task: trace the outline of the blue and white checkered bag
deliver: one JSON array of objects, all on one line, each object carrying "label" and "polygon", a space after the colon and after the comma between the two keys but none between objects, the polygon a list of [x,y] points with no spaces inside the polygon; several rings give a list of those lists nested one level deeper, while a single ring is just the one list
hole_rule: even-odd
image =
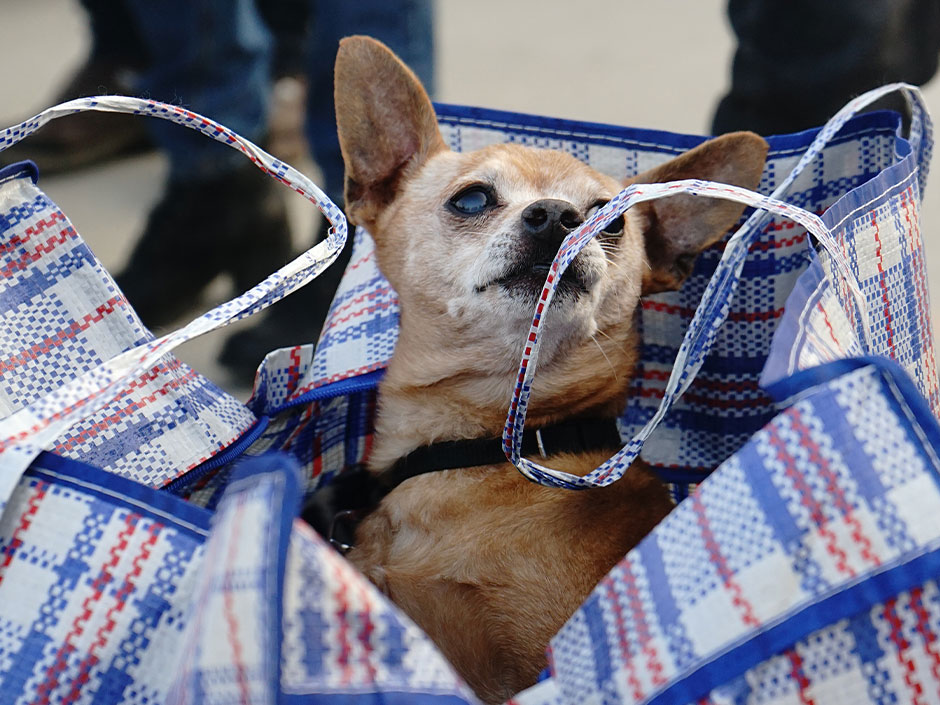
[{"label": "blue and white checkered bag", "polygon": [[[874,94],[856,101],[821,131],[774,138],[760,190],[774,199],[701,182],[629,188],[561,246],[559,268],[607,221],[634,202],[678,190],[749,201],[771,210],[704,255],[682,292],[652,297],[642,305],[645,348],[622,428],[627,449],[589,479],[599,485],[613,480],[640,447],[685,501],[610,573],[551,643],[546,680],[513,700],[520,703],[812,702],[823,703],[940,702],[940,567],[938,386],[932,348],[918,213],[931,143],[929,121],[914,99],[911,138],[897,137],[898,116],[878,112],[844,121]],[[375,267],[369,236],[362,231],[317,349],[304,345],[269,354],[246,408],[168,354],[180,341],[261,308],[320,271],[346,236],[341,214],[302,176],[204,118],[146,101],[104,99],[98,107],[162,113],[241,148],[264,169],[311,196],[335,226],[331,239],[249,292],[155,342],[62,214],[36,187],[28,165],[0,175],[0,347],[0,410],[0,666],[0,702],[366,702],[380,692],[385,702],[474,701],[427,638],[295,517],[302,494],[362,461],[369,452],[377,382],[395,344],[396,296]],[[564,149],[616,177],[635,174],[702,141],[698,138],[440,105],[441,128],[454,150],[505,140]],[[517,398],[503,439],[510,457],[522,422],[534,348],[521,362]],[[540,481],[564,486],[570,479],[517,458],[521,471]],[[792,184],[786,177],[810,150]],[[7,130],[0,146],[20,137]]]},{"label": "blue and white checkered bag", "polygon": [[[297,517],[301,498],[298,464],[290,455],[274,452],[233,464],[270,424],[179,361],[169,351],[182,342],[263,308],[322,272],[343,246],[347,226],[343,215],[308,179],[212,121],[171,106],[124,97],[75,100],[0,134],[0,147],[14,142],[54,116],[88,108],[144,113],[172,119],[240,149],[262,169],[312,200],[334,226],[328,239],[241,296],[210,311],[175,333],[154,340],[62,212],[36,186],[36,168],[24,163],[0,171],[0,587],[0,703],[270,703],[355,693],[385,693],[389,702],[473,702],[473,696],[424,635]],[[214,512],[178,496],[204,500]]]}]

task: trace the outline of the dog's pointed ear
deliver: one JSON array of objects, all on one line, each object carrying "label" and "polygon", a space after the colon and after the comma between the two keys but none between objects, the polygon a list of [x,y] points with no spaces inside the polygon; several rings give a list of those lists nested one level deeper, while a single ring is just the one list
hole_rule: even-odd
[{"label": "dog's pointed ear", "polygon": [[345,165],[345,194],[347,215],[352,222],[370,226],[384,206],[393,200],[403,177],[437,151],[446,149],[430,99],[417,77],[397,56],[382,43],[365,36],[352,36],[341,40],[336,59],[334,85],[338,136]]},{"label": "dog's pointed ear", "polygon": [[[732,201],[681,194],[639,204],[637,208],[646,216],[647,226],[645,235],[646,249],[650,269],[644,272],[643,295],[678,289],[692,270],[696,257],[702,250],[719,240],[740,217],[746,206]],[[664,164],[630,179],[626,183],[654,183],[687,179],[698,179],[720,182],[755,190],[759,184],[768,149],[767,142],[753,132],[739,132],[724,135],[710,140]]]}]

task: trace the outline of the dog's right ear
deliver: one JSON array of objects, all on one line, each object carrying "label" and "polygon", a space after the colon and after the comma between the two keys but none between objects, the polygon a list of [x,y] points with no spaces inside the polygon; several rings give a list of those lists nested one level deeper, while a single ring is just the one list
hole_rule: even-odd
[{"label": "dog's right ear", "polygon": [[[644,272],[643,295],[677,290],[692,271],[696,258],[702,250],[718,241],[741,216],[745,208],[743,204],[728,200],[703,198],[682,194],[638,204],[638,212],[645,214],[648,220],[645,236],[649,270]],[[688,179],[699,179],[719,182],[755,190],[759,185],[768,150],[768,144],[762,137],[750,132],[736,132],[713,138],[661,165],[630,179],[626,183],[654,183]]]},{"label": "dog's right ear", "polygon": [[446,148],[429,97],[415,74],[383,44],[369,37],[353,36],[341,40],[336,60],[334,86],[338,135],[345,166],[345,188],[346,212],[351,222],[369,227],[384,207],[394,200],[403,177],[417,168],[431,155]]}]

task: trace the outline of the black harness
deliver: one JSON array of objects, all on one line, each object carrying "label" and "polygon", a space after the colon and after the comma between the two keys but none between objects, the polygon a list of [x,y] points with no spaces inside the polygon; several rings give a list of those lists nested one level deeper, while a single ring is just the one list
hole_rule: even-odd
[{"label": "black harness", "polygon": [[[393,466],[378,474],[370,473],[360,466],[343,473],[327,486],[316,491],[304,508],[304,517],[338,549],[345,552],[351,548],[356,525],[377,506],[382,499],[405,481],[424,474],[443,470],[467,468],[508,462],[503,451],[501,437],[446,441],[418,448],[397,461]],[[585,418],[565,421],[535,429],[524,429],[521,456],[545,458],[556,454],[618,449],[623,443],[614,418]]]}]

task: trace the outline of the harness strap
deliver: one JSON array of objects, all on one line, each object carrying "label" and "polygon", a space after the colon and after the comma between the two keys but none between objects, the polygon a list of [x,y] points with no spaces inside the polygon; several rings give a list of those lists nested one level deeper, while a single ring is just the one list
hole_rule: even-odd
[{"label": "harness strap", "polygon": [[[351,549],[356,525],[387,495],[408,479],[436,471],[508,463],[500,437],[447,441],[419,447],[399,460],[391,467],[377,475],[370,473],[363,468],[350,469],[313,494],[304,509],[303,516],[341,552]],[[524,429],[521,454],[545,458],[561,453],[617,449],[622,442],[615,418],[579,418],[534,429]]]},{"label": "harness strap", "polygon": [[[508,462],[500,438],[481,438],[441,442],[417,448],[376,477],[377,501],[382,498],[406,480],[419,475],[440,470],[465,468]],[[521,454],[525,456],[539,456],[544,458],[561,453],[616,449],[620,447],[622,440],[615,419],[584,418],[565,421],[536,429],[524,429]]]}]

